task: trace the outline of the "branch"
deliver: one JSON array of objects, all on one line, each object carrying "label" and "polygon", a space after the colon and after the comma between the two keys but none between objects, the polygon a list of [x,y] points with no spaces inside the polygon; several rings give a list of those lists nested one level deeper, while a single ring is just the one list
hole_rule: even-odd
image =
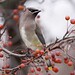
[{"label": "branch", "polygon": [[[62,39],[55,43],[53,43],[47,46],[46,49],[49,49],[50,47],[50,51],[51,51],[55,49],[60,48],[61,45],[65,43],[71,43],[75,41],[75,36],[70,36],[72,37],[69,37]],[[10,51],[2,46],[0,47],[4,50],[3,51],[9,55],[17,57],[26,57],[26,54],[20,55],[22,54],[17,54]]]},{"label": "branch", "polygon": [[0,35],[0,39],[2,36],[5,32],[7,28],[5,27],[3,31]]},{"label": "branch", "polygon": [[5,27],[7,25],[7,21],[11,19],[10,18],[15,14],[11,13],[5,20],[4,25]]},{"label": "branch", "polygon": [[26,55],[27,54],[20,55],[22,54],[17,54],[12,52],[0,45],[0,46],[3,50],[3,51],[9,55],[17,57],[25,57]]},{"label": "branch", "polygon": [[75,36],[70,36],[72,37],[68,37],[60,40],[56,43],[53,43],[47,46],[46,49],[49,49],[50,47],[50,51],[51,51],[55,49],[60,48],[61,45],[65,43],[71,43],[75,41]]},{"label": "branch", "polygon": [[19,68],[19,66],[16,67],[12,68],[11,68],[4,69],[0,68],[0,71],[10,70],[11,71]]}]

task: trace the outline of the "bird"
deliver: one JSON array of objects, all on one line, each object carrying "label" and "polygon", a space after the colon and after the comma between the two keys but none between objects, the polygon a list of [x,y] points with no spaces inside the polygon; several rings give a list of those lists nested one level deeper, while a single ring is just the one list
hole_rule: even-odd
[{"label": "bird", "polygon": [[[20,34],[22,38],[22,39],[26,45],[28,49],[29,48],[33,50],[40,49],[42,49],[43,48],[45,44],[45,40],[42,33],[40,28],[38,24],[36,24],[35,19],[36,15],[41,11],[35,9],[33,10],[29,8],[28,10],[28,8],[24,10],[26,11],[24,12],[20,15],[20,21],[19,26]],[[40,45],[41,45],[41,46],[40,47]]]}]

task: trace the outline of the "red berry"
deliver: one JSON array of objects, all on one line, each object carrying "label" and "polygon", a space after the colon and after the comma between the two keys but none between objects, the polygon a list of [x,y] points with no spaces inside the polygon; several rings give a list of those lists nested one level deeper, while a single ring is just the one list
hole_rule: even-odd
[{"label": "red berry", "polygon": [[65,19],[68,20],[71,18],[68,16],[66,16]]},{"label": "red berry", "polygon": [[47,54],[45,57],[45,60],[48,60],[49,58],[49,56]]},{"label": "red berry", "polygon": [[24,68],[25,66],[26,65],[22,63],[20,66],[20,68]]},{"label": "red berry", "polygon": [[71,72],[70,75],[75,75],[74,72]]},{"label": "red berry", "polygon": [[41,68],[39,67],[35,68],[38,70],[36,71],[41,71]]},{"label": "red berry", "polygon": [[14,14],[18,14],[18,10],[16,9],[14,9],[13,12]]},{"label": "red berry", "polygon": [[72,60],[71,62],[70,60],[68,63],[68,66],[72,66],[73,64]]},{"label": "red berry", "polygon": [[52,58],[52,62],[53,60],[55,63],[56,59],[57,58]]},{"label": "red berry", "polygon": [[4,57],[3,56],[2,52],[1,54],[0,52],[0,58]]},{"label": "red berry", "polygon": [[55,58],[55,55],[53,54],[50,56],[53,58]]},{"label": "red berry", "polygon": [[10,70],[5,70],[5,73],[8,74],[10,73]]},{"label": "red berry", "polygon": [[23,5],[19,5],[18,8],[18,10],[23,10],[24,8],[24,6]]},{"label": "red berry", "polygon": [[0,52],[4,49],[0,48]]},{"label": "red berry", "polygon": [[51,69],[56,73],[59,71],[57,67],[55,67],[53,68]]},{"label": "red berry", "polygon": [[56,56],[60,56],[62,54],[60,52],[56,52]]},{"label": "red berry", "polygon": [[68,57],[65,57],[64,60],[68,60]]},{"label": "red berry", "polygon": [[64,57],[64,63],[66,63],[66,65],[69,61],[70,60],[66,57],[65,59]]},{"label": "red berry", "polygon": [[64,62],[66,65],[69,61],[70,60],[64,60]]},{"label": "red berry", "polygon": [[63,61],[60,59],[56,59],[55,62],[57,63],[61,63]]},{"label": "red berry", "polygon": [[40,54],[43,55],[44,54],[44,50],[40,50]]},{"label": "red berry", "polygon": [[70,22],[71,24],[75,24],[75,19],[71,19]]},{"label": "red berry", "polygon": [[7,63],[6,68],[10,68],[10,65],[8,64]]},{"label": "red berry", "polygon": [[6,69],[8,67],[4,66],[3,65],[2,69]]},{"label": "red berry", "polygon": [[34,73],[35,71],[34,67],[33,69],[32,67],[30,70],[31,73]]},{"label": "red berry", "polygon": [[4,27],[1,23],[0,25],[0,29],[3,29]]},{"label": "red berry", "polygon": [[12,46],[12,42],[10,40],[8,43],[8,46]]},{"label": "red berry", "polygon": [[45,70],[48,71],[49,70],[47,65],[46,67],[45,65]]},{"label": "red berry", "polygon": [[16,22],[17,21],[19,20],[19,16],[18,15],[14,15],[13,18]]},{"label": "red berry", "polygon": [[37,54],[41,53],[40,52],[40,50],[38,49],[34,52]]}]

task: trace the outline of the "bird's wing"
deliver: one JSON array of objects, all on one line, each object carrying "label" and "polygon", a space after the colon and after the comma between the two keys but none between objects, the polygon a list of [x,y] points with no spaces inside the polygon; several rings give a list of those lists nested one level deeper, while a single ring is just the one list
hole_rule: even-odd
[{"label": "bird's wing", "polygon": [[36,27],[35,32],[38,38],[43,45],[45,45],[45,43],[46,45],[45,40],[40,29],[38,25],[36,23]]}]

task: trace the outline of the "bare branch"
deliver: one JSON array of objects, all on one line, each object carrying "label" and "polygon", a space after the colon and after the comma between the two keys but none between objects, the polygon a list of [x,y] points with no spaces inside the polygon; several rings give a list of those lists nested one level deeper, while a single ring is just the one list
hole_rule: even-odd
[{"label": "bare branch", "polygon": [[27,54],[20,55],[22,54],[17,54],[12,52],[0,45],[0,46],[3,50],[4,52],[11,56],[20,57],[25,57],[26,55]]},{"label": "bare branch", "polygon": [[65,43],[71,43],[75,41],[75,36],[70,36],[72,37],[68,37],[60,40],[56,43],[55,44],[53,43],[49,45],[46,47],[47,49],[50,48],[50,50],[53,50],[57,48],[60,48],[61,45]]},{"label": "bare branch", "polygon": [[8,22],[13,15],[13,13],[12,13],[5,19],[4,26],[8,25],[7,24],[7,20]]},{"label": "bare branch", "polygon": [[5,27],[3,31],[0,35],[0,39],[2,36],[5,32],[7,28]]}]

